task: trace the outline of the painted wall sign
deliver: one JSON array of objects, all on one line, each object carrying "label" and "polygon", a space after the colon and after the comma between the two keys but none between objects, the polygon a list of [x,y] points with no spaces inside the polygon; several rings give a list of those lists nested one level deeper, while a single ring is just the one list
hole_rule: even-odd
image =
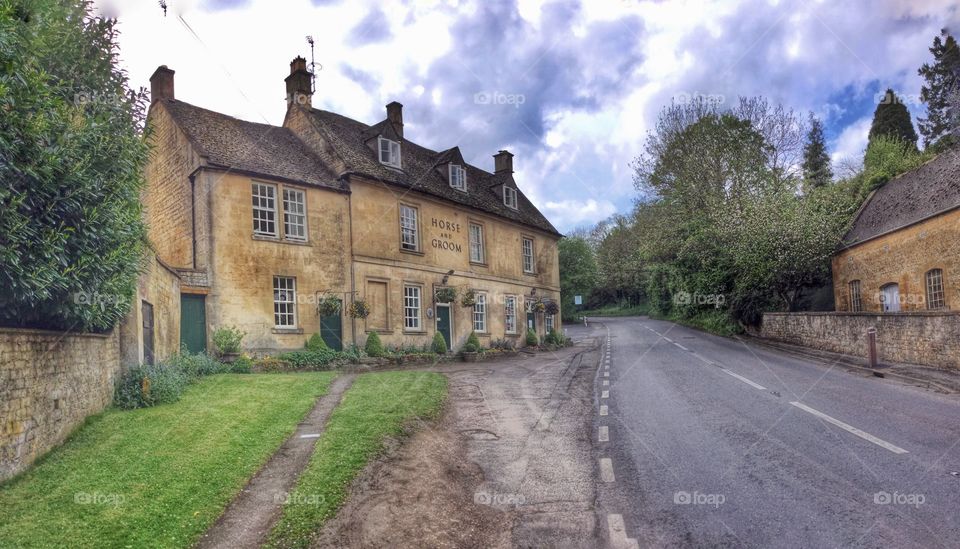
[{"label": "painted wall sign", "polygon": [[437,237],[431,239],[431,244],[433,248],[458,252],[462,252],[462,244],[454,240],[454,234],[461,233],[461,226],[459,223],[436,218],[431,218],[431,227],[440,231]]}]

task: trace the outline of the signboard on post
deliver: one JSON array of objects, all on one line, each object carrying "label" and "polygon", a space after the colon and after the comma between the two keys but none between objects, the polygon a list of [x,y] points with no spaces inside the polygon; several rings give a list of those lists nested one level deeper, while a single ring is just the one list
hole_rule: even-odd
[{"label": "signboard on post", "polygon": [[580,295],[575,295],[574,298],[574,304],[580,306],[578,305],[582,305],[582,296]]}]

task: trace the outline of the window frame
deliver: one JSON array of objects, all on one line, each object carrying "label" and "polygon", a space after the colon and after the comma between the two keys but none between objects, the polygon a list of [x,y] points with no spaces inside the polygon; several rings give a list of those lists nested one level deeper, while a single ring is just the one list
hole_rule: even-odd
[{"label": "window frame", "polygon": [[[378,136],[378,144],[377,149],[378,159],[383,165],[399,169],[401,169],[402,165],[400,143],[391,139],[382,136]],[[386,152],[388,156],[388,160],[385,161],[383,155]],[[386,142],[387,146],[387,150],[385,151],[383,147]]]},{"label": "window frame", "polygon": [[[278,186],[275,184],[257,181],[253,180],[251,185],[253,232],[254,236],[279,238],[279,226],[277,213],[278,209]],[[272,224],[273,228],[272,232],[261,231],[258,227],[259,223]],[[264,189],[268,189],[273,193],[268,197],[259,194],[258,191]],[[269,220],[257,216],[258,212],[265,212],[269,214]],[[268,207],[260,205],[258,201],[263,201],[268,199],[272,205]]]},{"label": "window frame", "polygon": [[[514,210],[518,210],[518,194],[517,190],[504,184],[503,189],[503,199],[504,205]],[[512,198],[512,203],[508,199],[508,193]]]},{"label": "window frame", "polygon": [[[467,175],[465,166],[458,164],[450,163],[448,166],[448,180],[451,188],[464,192],[467,192]],[[458,174],[458,177],[454,178],[454,174]],[[456,180],[458,184],[454,184]]]},{"label": "window frame", "polygon": [[472,313],[473,331],[482,334],[486,334],[488,326],[487,319],[487,297],[486,293],[476,293],[475,300]]},{"label": "window frame", "polygon": [[[946,309],[946,296],[943,284],[943,268],[934,268],[927,271],[924,276],[925,282],[925,290],[926,306],[927,310],[937,310]],[[937,282],[939,289],[932,287],[932,282]],[[935,302],[940,304],[935,306]]]},{"label": "window frame", "polygon": [[858,279],[848,281],[848,293],[850,301],[850,312],[863,312],[862,293],[861,281]]},{"label": "window frame", "polygon": [[555,329],[555,315],[544,315],[545,325],[545,329],[547,333]]},{"label": "window frame", "polygon": [[[281,330],[295,330],[298,326],[296,276],[273,275],[273,293],[274,315],[274,328]],[[278,300],[278,292],[290,292],[293,299]],[[292,320],[292,324],[282,324],[278,322],[282,315],[289,315]],[[291,287],[283,287],[277,286],[279,282],[284,280],[291,281]],[[282,313],[279,309],[282,306],[287,306],[291,308],[287,311]]]},{"label": "window frame", "polygon": [[[522,269],[524,274],[536,274],[536,261],[535,240],[532,236],[521,235],[521,255]],[[530,245],[530,251],[529,255],[527,254],[526,245],[529,241]],[[527,261],[529,258],[530,268],[527,268]]]},{"label": "window frame", "polygon": [[[403,332],[424,332],[423,317],[423,286],[419,284],[409,283],[404,283],[402,294],[403,316]],[[416,317],[408,316],[408,309],[412,309],[415,307],[408,305],[408,299],[416,299]],[[416,326],[408,326],[408,320],[416,319]],[[408,294],[408,290],[416,290],[416,298]]]},{"label": "window frame", "polygon": [[[484,225],[478,222],[470,221],[468,224],[468,237],[469,259],[471,263],[478,264],[486,264],[485,257],[485,244]],[[479,241],[476,242],[479,253],[479,259],[475,259],[473,256],[474,250],[474,245],[473,230],[475,226],[478,229]]]},{"label": "window frame", "polygon": [[[517,303],[518,299],[516,295],[506,295],[504,298],[504,326],[505,334],[512,335],[518,335],[518,322]],[[511,310],[512,311],[513,329],[510,328]]]},{"label": "window frame", "polygon": [[[421,232],[419,228],[420,224],[419,207],[411,204],[400,202],[398,208],[398,219],[400,235],[400,249],[402,252],[415,253],[422,253],[420,236]],[[413,248],[405,248],[404,231],[410,227],[404,227],[404,208],[414,211],[413,235]]]},{"label": "window frame", "polygon": [[[283,238],[289,240],[299,242],[306,242],[308,239],[307,198],[305,190],[293,187],[283,186],[281,190],[282,203],[283,207]],[[302,225],[303,236],[291,236],[288,230],[288,216],[292,215],[302,217]],[[299,204],[303,210],[299,213],[295,213],[291,214],[288,209],[287,193],[297,193],[301,198]]]}]

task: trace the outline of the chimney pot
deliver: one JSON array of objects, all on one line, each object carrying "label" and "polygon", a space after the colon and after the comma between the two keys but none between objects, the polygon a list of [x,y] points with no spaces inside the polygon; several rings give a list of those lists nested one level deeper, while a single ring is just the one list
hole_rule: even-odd
[{"label": "chimney pot", "polygon": [[306,106],[308,108],[312,107],[312,89],[313,85],[312,74],[308,71],[305,58],[298,56],[291,61],[290,66],[290,74],[285,78],[286,88],[286,95],[288,108],[295,104]]},{"label": "chimney pot", "polygon": [[403,122],[402,111],[403,105],[398,102],[394,101],[386,105],[387,118],[393,125],[401,137],[403,137]]},{"label": "chimney pot", "polygon": [[499,174],[503,172],[509,173],[513,173],[513,166],[512,162],[513,154],[506,150],[501,150],[495,155],[493,155],[495,160],[495,173]]},{"label": "chimney pot", "polygon": [[163,99],[174,99],[174,77],[175,71],[170,69],[165,64],[158,67],[150,78],[151,88],[151,104]]}]

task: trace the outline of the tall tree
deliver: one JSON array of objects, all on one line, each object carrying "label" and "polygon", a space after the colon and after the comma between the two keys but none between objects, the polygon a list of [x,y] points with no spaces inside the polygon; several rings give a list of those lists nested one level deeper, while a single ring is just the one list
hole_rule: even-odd
[{"label": "tall tree", "polygon": [[812,111],[809,115],[810,125],[804,150],[803,159],[803,182],[804,192],[808,193],[815,189],[828,185],[832,179],[832,172],[824,138],[822,122],[814,116]]},{"label": "tall tree", "polygon": [[887,89],[882,100],[877,105],[869,133],[869,138],[871,142],[880,136],[885,136],[900,140],[915,148],[918,137],[912,123],[909,111],[892,89]]},{"label": "tall tree", "polygon": [[956,99],[955,95],[960,91],[960,52],[957,42],[947,29],[943,29],[940,36],[935,37],[929,50],[934,56],[933,64],[924,63],[918,72],[926,82],[921,89],[921,99],[927,106],[927,117],[919,119],[920,132],[924,138],[924,144],[926,148],[946,138],[947,142],[939,145],[944,146],[957,139],[952,135],[957,129]]},{"label": "tall tree", "polygon": [[562,313],[567,320],[575,317],[573,295],[590,296],[597,283],[598,271],[596,259],[592,248],[584,237],[568,237],[562,239],[558,244]]},{"label": "tall tree", "polygon": [[79,330],[108,330],[128,311],[145,245],[145,228],[141,216],[140,191],[149,150],[140,130],[144,120],[146,93],[130,91],[125,73],[117,66],[116,21],[94,16],[90,2],[59,0],[32,2],[0,0],[0,139],[0,324]]}]

